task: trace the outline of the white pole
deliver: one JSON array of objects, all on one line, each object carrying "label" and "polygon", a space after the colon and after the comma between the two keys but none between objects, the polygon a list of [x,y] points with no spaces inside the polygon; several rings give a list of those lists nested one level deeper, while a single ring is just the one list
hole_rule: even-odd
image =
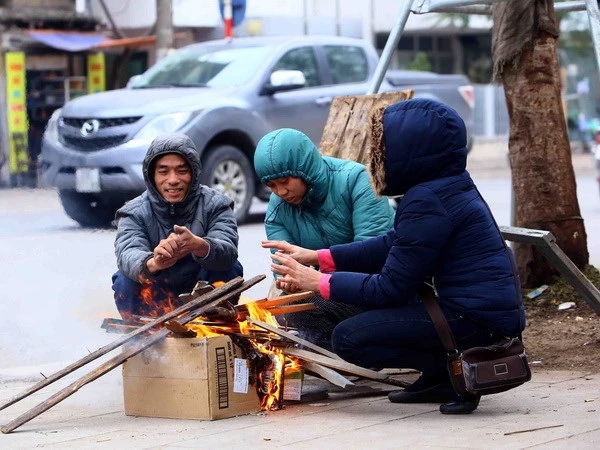
[{"label": "white pole", "polygon": [[367,41],[371,44],[374,44],[374,17],[373,0],[364,0],[364,10],[362,16],[363,17],[362,24],[362,38]]}]

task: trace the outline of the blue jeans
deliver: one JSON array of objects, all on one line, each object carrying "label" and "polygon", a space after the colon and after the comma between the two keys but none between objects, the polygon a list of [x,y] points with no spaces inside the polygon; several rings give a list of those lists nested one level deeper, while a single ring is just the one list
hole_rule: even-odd
[{"label": "blue jeans", "polygon": [[[117,271],[112,277],[112,286],[116,307],[123,318],[127,319],[134,315],[149,317],[158,317],[183,304],[178,297],[181,293],[188,293],[192,291],[197,281],[202,280],[212,283],[218,281],[227,281],[243,275],[243,267],[237,260],[232,268],[226,271],[210,271],[202,268],[195,274],[180,275],[176,270],[169,271],[169,278],[159,275],[155,278],[149,279],[142,284],[129,278],[121,271]],[[237,297],[232,303],[237,303]]]},{"label": "blue jeans", "polygon": [[[343,321],[333,330],[332,343],[334,351],[345,360],[360,366],[370,368],[411,368],[421,371],[424,378],[436,379],[440,382],[449,381],[446,366],[446,354],[432,321],[422,302],[416,300],[407,305],[396,308],[370,310]],[[453,333],[458,349],[490,344],[499,339],[483,327],[447,309],[443,309]]]}]

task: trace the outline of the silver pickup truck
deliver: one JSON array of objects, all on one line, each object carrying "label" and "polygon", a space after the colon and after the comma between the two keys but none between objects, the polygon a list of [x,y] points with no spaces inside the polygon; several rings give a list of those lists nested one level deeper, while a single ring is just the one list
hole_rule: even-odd
[{"label": "silver pickup truck", "polygon": [[[376,50],[367,41],[333,36],[295,36],[285,37],[244,38],[204,42],[179,49],[130,82],[127,88],[84,96],[70,101],[54,113],[44,134],[39,164],[43,183],[57,189],[66,214],[84,227],[101,227],[111,225],[116,209],[145,189],[142,173],[142,160],[152,139],[159,134],[178,130],[190,135],[199,150],[203,166],[202,183],[223,191],[234,200],[235,215],[241,224],[247,216],[253,197],[267,199],[268,193],[256,179],[252,164],[255,145],[267,132],[282,127],[291,127],[304,131],[317,145],[320,141],[333,97],[365,94],[378,61]],[[416,97],[435,98],[454,107],[464,119],[469,130],[473,124],[473,90],[466,77],[458,75],[440,75],[424,72],[391,71],[387,73],[379,92],[412,88]]]}]

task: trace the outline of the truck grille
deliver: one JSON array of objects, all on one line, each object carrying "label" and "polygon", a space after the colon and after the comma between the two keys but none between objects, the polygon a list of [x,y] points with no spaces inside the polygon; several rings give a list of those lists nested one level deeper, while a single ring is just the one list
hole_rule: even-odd
[{"label": "truck grille", "polygon": [[[97,119],[100,125],[100,129],[112,127],[117,126],[128,125],[137,122],[142,116],[138,116],[136,117],[110,118],[101,119]],[[91,120],[93,118],[71,118],[63,117],[62,120],[64,125],[80,129],[87,120]]]},{"label": "truck grille", "polygon": [[126,134],[121,134],[117,135],[104,137],[94,137],[88,138],[65,135],[61,136],[64,144],[82,151],[92,151],[99,150],[116,146],[120,144],[126,140],[127,136]]}]

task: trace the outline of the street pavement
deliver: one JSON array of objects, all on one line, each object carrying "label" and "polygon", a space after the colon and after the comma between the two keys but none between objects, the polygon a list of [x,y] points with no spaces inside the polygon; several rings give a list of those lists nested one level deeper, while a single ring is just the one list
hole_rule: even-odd
[{"label": "street pavement", "polygon": [[[300,403],[287,402],[282,410],[261,412],[215,421],[205,421],[133,417],[124,415],[121,367],[84,386],[76,385],[71,396],[9,433],[0,435],[0,449],[56,448],[61,449],[182,449],[187,448],[210,449],[283,448],[306,449],[420,448],[435,449],[519,449],[532,447],[554,449],[596,449],[600,447],[600,371],[592,373],[548,371],[535,365],[532,381],[505,393],[484,397],[478,409],[472,415],[448,416],[440,414],[436,404],[391,404],[386,393],[397,388],[374,382],[357,382],[358,387],[344,391],[318,379],[308,378],[306,388],[326,385],[329,389],[329,397]],[[42,378],[63,368],[73,361],[65,361],[43,366],[17,367],[0,370],[0,403],[4,403]],[[468,169],[479,177],[494,176],[507,172],[506,143],[492,142],[477,144],[469,157]],[[26,413],[92,370],[100,362],[86,366],[0,412],[0,426]],[[578,173],[594,173],[592,155],[573,155],[573,166]],[[116,340],[118,335],[106,335],[106,343]]]},{"label": "street pavement", "polygon": [[[281,410],[255,413],[216,421],[205,421],[135,417],[126,416],[123,411],[121,370],[117,369],[87,385],[56,406],[8,434],[0,435],[0,449],[56,448],[65,449],[214,449],[283,448],[306,449],[389,449],[412,448],[443,449],[520,449],[533,447],[553,449],[597,449],[600,443],[600,375],[571,372],[552,372],[534,369],[532,381],[505,393],[483,397],[478,409],[470,415],[448,416],[440,414],[436,404],[392,404],[385,394],[389,387],[371,382],[371,389],[343,392],[330,392],[328,398],[297,404],[287,402]],[[0,412],[0,422],[7,423],[45,400],[65,386],[50,386]],[[0,401],[4,402],[31,384],[25,381],[4,382],[0,388]]]}]

